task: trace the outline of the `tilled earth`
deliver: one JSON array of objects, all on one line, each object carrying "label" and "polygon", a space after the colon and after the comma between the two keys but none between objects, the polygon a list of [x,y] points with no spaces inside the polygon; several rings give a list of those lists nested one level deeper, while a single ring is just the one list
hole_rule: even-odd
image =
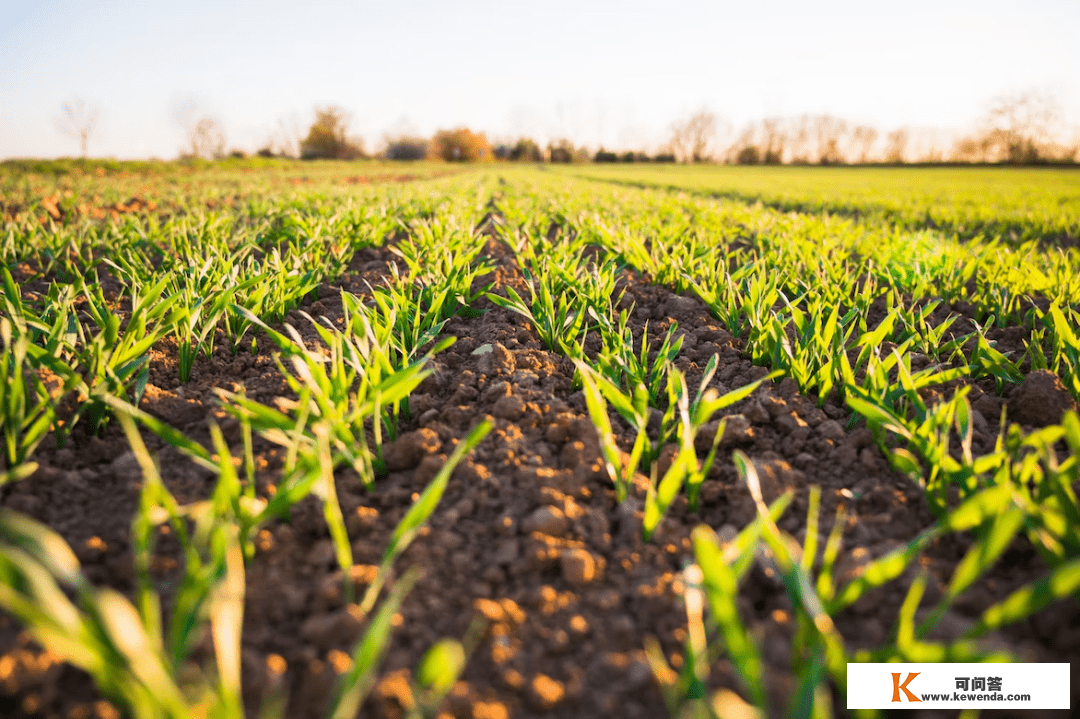
[{"label": "tilled earth", "polygon": [[[934,521],[917,486],[891,469],[866,428],[847,429],[848,409],[802,397],[791,380],[766,384],[733,408],[715,467],[703,486],[701,511],[692,514],[680,496],[649,544],[640,540],[645,478],[639,476],[632,501],[620,506],[600,461],[597,440],[569,359],[546,351],[525,320],[484,300],[480,316],[454,318],[444,330],[458,341],[434,359],[434,372],[410,398],[411,417],[399,439],[386,447],[387,474],[371,494],[349,473],[338,474],[338,493],[353,544],[357,588],[368,584],[397,523],[461,438],[486,416],[496,427],[456,470],[428,527],[397,562],[397,572],[419,566],[424,576],[407,597],[375,690],[364,706],[364,716],[399,717],[411,707],[410,673],[427,647],[442,637],[462,638],[479,626],[478,641],[440,716],[497,719],[503,717],[662,717],[667,713],[643,650],[647,636],[657,637],[672,664],[678,667],[687,625],[680,572],[691,559],[689,532],[702,522],[729,537],[755,519],[755,505],[731,463],[731,450],[740,449],[755,461],[767,502],[792,489],[796,496],[778,526],[802,540],[811,485],[822,489],[821,545],[841,504],[848,514],[837,577],[841,586],[871,560],[910,540]],[[323,717],[332,686],[364,624],[342,600],[341,583],[320,505],[310,497],[258,535],[255,560],[248,570],[243,645],[245,700],[253,717],[266,693],[285,688],[288,717]],[[62,450],[48,438],[35,455],[41,467],[30,479],[2,489],[2,503],[51,525],[74,548],[90,581],[130,593],[134,586],[129,534],[143,476],[115,423],[99,438],[77,433]],[[189,384],[178,384],[174,350],[165,343],[153,352],[151,378],[140,406],[198,440],[209,444],[208,420],[217,420],[237,453],[241,430],[220,410],[213,389],[239,390],[265,405],[290,393],[268,352],[232,356],[221,340],[211,360],[199,357]],[[119,714],[97,695],[89,678],[33,643],[15,622],[0,615],[0,716],[113,717]],[[701,303],[628,276],[626,298],[638,334],[647,319],[652,338],[676,321],[684,343],[677,364],[695,387],[708,359],[718,353],[721,364],[712,384],[723,394],[767,374],[742,356],[742,342],[722,329]],[[960,536],[940,540],[901,579],[867,595],[834,619],[850,650],[886,644],[907,588],[920,568],[932,577],[923,605],[935,603],[970,542]],[[776,574],[756,563],[741,587],[740,612],[763,651],[773,707],[784,708],[793,689],[789,655],[794,628],[790,604]],[[1062,602],[985,640],[1028,661],[1080,661],[1080,605]],[[931,638],[946,641],[960,636],[983,609],[1049,570],[1024,538],[1017,539],[994,569],[954,604]],[[346,276],[301,309],[334,320],[341,316],[338,287],[358,294],[387,273],[388,249],[361,251]],[[207,497],[216,479],[150,436],[169,488],[181,503]],[[1002,402],[991,382],[973,387],[976,452],[992,449]],[[181,572],[175,545],[162,536],[153,570],[166,601]],[[266,494],[280,479],[281,451],[256,437],[259,490]],[[499,265],[488,281],[525,287],[508,249],[492,241],[487,249]],[[712,668],[709,685],[739,690],[733,667],[723,659]],[[1039,413],[1019,394],[1015,412]],[[289,322],[307,334],[306,320],[294,313]],[[630,430],[615,420],[628,449]],[[834,695],[836,712],[845,716],[843,698]]]}]

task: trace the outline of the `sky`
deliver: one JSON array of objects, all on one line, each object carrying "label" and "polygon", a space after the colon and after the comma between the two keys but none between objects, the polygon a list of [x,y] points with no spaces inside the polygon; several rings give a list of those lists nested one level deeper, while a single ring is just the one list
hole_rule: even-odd
[{"label": "sky", "polygon": [[305,134],[317,107],[338,106],[348,113],[351,131],[375,151],[387,135],[430,135],[439,129],[467,126],[497,141],[528,135],[542,142],[562,136],[592,148],[654,150],[667,139],[672,123],[707,108],[736,129],[758,118],[828,113],[886,131],[903,126],[963,131],[978,124],[996,98],[1033,90],[1055,97],[1068,126],[1080,125],[1080,0],[913,0],[902,2],[760,0],[756,2],[549,0],[540,2],[399,0],[395,2],[123,0],[48,1],[0,0],[0,158],[79,155],[79,142],[57,129],[64,104],[80,100],[98,116],[87,154],[116,158],[176,157],[185,147],[184,121],[211,116],[223,129],[228,147],[252,152],[284,134]]}]

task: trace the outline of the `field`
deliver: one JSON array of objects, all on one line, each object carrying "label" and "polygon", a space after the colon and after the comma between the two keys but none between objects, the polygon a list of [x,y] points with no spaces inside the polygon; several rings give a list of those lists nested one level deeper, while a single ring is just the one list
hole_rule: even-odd
[{"label": "field", "polygon": [[845,709],[847,661],[1072,661],[1072,704],[1080,706],[1080,418],[1080,175],[1059,170],[397,165],[244,161],[202,165],[30,163],[0,165],[0,253],[3,263],[0,506],[0,715],[12,717],[620,717],[877,716]]}]

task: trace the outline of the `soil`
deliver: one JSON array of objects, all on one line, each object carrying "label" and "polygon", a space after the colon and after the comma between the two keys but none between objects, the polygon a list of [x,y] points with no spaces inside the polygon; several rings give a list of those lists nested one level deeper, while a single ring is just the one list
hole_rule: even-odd
[{"label": "soil", "polygon": [[[796,496],[778,526],[802,540],[811,485],[822,487],[821,547],[839,506],[848,512],[838,573],[841,585],[873,559],[908,541],[934,521],[919,488],[892,470],[865,427],[848,429],[849,410],[800,395],[791,379],[765,385],[725,413],[733,416],[696,514],[678,497],[650,544],[640,540],[645,478],[639,478],[631,501],[620,507],[600,461],[597,439],[568,359],[545,350],[527,321],[484,300],[480,316],[453,318],[444,330],[458,341],[433,360],[434,372],[410,398],[411,418],[385,453],[389,473],[368,493],[354,476],[339,474],[337,490],[353,544],[355,581],[361,590],[370,581],[397,522],[459,441],[484,417],[496,427],[457,469],[430,523],[396,565],[399,574],[416,565],[424,576],[409,594],[364,716],[401,717],[410,706],[409,679],[423,652],[441,637],[463,638],[478,618],[483,633],[440,716],[498,719],[502,717],[662,717],[667,713],[642,647],[656,636],[673,666],[679,667],[687,623],[680,572],[692,559],[689,532],[703,522],[728,537],[755,519],[755,507],[730,458],[738,448],[756,463],[767,502],[790,489]],[[255,559],[248,569],[243,641],[244,702],[253,717],[263,696],[276,685],[288,689],[288,717],[322,717],[335,679],[364,623],[342,600],[341,580],[320,505],[310,497],[259,534]],[[90,581],[131,594],[134,582],[129,534],[142,477],[125,439],[114,422],[97,438],[77,431],[62,450],[46,439],[34,458],[41,466],[31,478],[3,489],[2,504],[49,524],[74,548]],[[239,455],[240,429],[221,412],[213,390],[245,388],[248,396],[266,404],[290,394],[268,351],[233,356],[220,340],[211,359],[198,358],[189,383],[178,383],[174,349],[166,341],[155,348],[142,408],[208,445],[208,420],[216,420]],[[113,717],[117,712],[96,693],[89,677],[34,644],[13,620],[0,615],[0,716]],[[742,356],[743,341],[727,333],[696,298],[680,296],[627,274],[626,287],[636,334],[648,320],[652,338],[676,321],[684,342],[677,364],[695,387],[710,356],[721,357],[713,386],[723,393],[767,374]],[[936,602],[971,540],[955,536],[941,539],[902,578],[869,594],[834,618],[850,651],[887,643],[901,603],[918,569],[931,573],[924,607]],[[793,611],[775,571],[757,562],[740,587],[739,611],[762,650],[773,708],[785,707],[794,687],[790,670]],[[1080,662],[1080,602],[1059,603],[984,640],[1030,661]],[[1049,570],[1025,538],[1019,538],[990,572],[955,603],[931,638],[954,639],[988,606]],[[385,274],[391,253],[385,248],[359,252],[345,276],[300,308],[314,316],[341,317],[339,288],[359,294]],[[148,435],[148,446],[157,452],[167,486],[181,503],[206,498],[216,479]],[[1002,401],[990,380],[974,387],[975,452],[993,448]],[[263,494],[279,481],[283,455],[274,445],[256,438],[258,486]],[[162,537],[153,573],[166,600],[181,571],[175,547]],[[522,276],[508,249],[492,240],[486,250],[498,265],[490,281],[523,289]],[[741,690],[731,663],[721,659],[710,674],[709,687]],[[1037,405],[1057,389],[1044,381],[1021,396],[1038,425]],[[632,438],[626,425],[614,423],[627,449]],[[306,334],[306,320],[294,312],[288,321]],[[834,712],[846,716],[843,699],[834,693]],[[1080,682],[1073,680],[1073,706],[1080,706]]]}]

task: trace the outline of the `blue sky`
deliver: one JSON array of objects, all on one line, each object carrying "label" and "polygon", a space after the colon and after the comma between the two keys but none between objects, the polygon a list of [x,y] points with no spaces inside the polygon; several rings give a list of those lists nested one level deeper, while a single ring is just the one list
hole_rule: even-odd
[{"label": "blue sky", "polygon": [[654,147],[665,140],[670,123],[705,107],[738,126],[757,117],[827,112],[886,130],[902,126],[966,129],[981,119],[994,97],[1034,89],[1055,95],[1071,125],[1080,125],[1080,8],[1078,0],[855,2],[714,2],[666,1],[431,2],[424,0],[389,2],[261,1],[167,2],[0,0],[0,157],[75,155],[79,144],[56,129],[63,103],[79,98],[98,110],[99,122],[88,148],[91,156],[174,158],[185,141],[179,114],[214,116],[224,129],[228,146],[251,152],[282,132],[302,131],[312,122],[314,106],[337,105],[349,112],[352,130],[375,150],[386,133],[427,133],[464,124],[498,139],[524,134],[543,140],[563,136],[596,148]]}]

